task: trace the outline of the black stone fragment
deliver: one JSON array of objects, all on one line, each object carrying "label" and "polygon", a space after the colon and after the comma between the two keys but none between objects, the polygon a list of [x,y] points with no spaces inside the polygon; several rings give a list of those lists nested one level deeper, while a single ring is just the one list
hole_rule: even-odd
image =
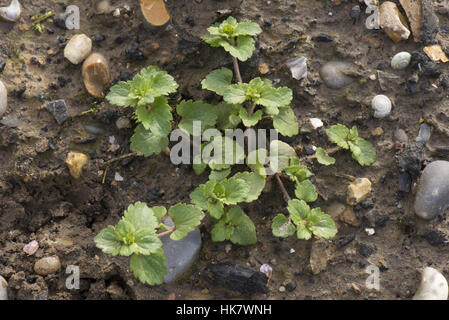
[{"label": "black stone fragment", "polygon": [[359,254],[366,258],[367,258],[372,254],[375,252],[376,248],[363,243],[360,243],[359,246]]},{"label": "black stone fragment", "polygon": [[314,37],[313,36],[313,40],[319,42],[332,42],[334,40],[332,36],[322,33],[321,33]]},{"label": "black stone fragment", "polygon": [[0,72],[1,74],[4,70],[6,65],[6,62],[4,61],[0,61]]},{"label": "black stone fragment", "polygon": [[400,191],[405,192],[410,192],[412,184],[412,179],[409,173],[407,172],[400,172],[398,177],[399,189]]},{"label": "black stone fragment", "polygon": [[340,238],[339,241],[339,246],[342,247],[343,247],[347,245],[352,242],[355,238],[355,234],[350,235],[345,237]]},{"label": "black stone fragment", "polygon": [[138,43],[134,42],[129,47],[125,49],[125,56],[130,60],[135,61],[147,59],[144,53],[139,49],[139,47]]},{"label": "black stone fragment", "polygon": [[203,278],[211,284],[217,286],[222,286],[230,290],[237,291],[245,294],[264,293],[268,293],[267,283],[268,279],[266,275],[258,271],[253,270],[244,266],[230,263],[220,263],[218,264],[210,264],[204,269]]},{"label": "black stone fragment", "polygon": [[397,165],[402,172],[408,172],[413,179],[419,176],[424,158],[424,145],[420,142],[412,142],[410,145],[405,147],[402,151],[398,152],[395,156]]},{"label": "black stone fragment", "polygon": [[295,290],[297,286],[295,282],[292,282],[288,283],[285,287],[288,292],[291,292]]},{"label": "black stone fragment", "polygon": [[53,101],[45,105],[44,108],[52,114],[56,121],[59,125],[63,124],[67,119],[68,118],[67,107],[65,100],[61,99],[59,100]]}]

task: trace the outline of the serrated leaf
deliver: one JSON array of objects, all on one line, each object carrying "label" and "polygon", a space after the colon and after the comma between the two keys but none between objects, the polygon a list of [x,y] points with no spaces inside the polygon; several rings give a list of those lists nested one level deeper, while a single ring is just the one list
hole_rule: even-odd
[{"label": "serrated leaf", "polygon": [[231,172],[231,168],[226,168],[228,169],[220,170],[212,170],[209,176],[209,180],[220,181],[227,177]]},{"label": "serrated leaf", "polygon": [[133,98],[129,96],[131,91],[131,87],[129,82],[120,81],[115,85],[111,87],[109,92],[106,98],[111,104],[124,107],[135,106],[137,103],[136,99],[133,99]]},{"label": "serrated leaf", "polygon": [[271,226],[273,235],[277,237],[286,238],[294,234],[296,230],[295,226],[288,220],[286,216],[282,214],[278,214],[273,220]]},{"label": "serrated leaf", "polygon": [[190,195],[190,199],[192,203],[197,205],[204,209],[206,209],[208,204],[209,198],[211,198],[212,193],[216,183],[215,181],[208,181],[208,182],[197,187]]},{"label": "serrated leaf", "polygon": [[217,114],[217,126],[220,130],[231,129],[235,129],[241,122],[239,115],[240,105],[230,104],[224,102],[219,103],[216,108]]},{"label": "serrated leaf", "polygon": [[201,101],[183,100],[176,108],[177,113],[182,117],[182,121],[179,123],[179,127],[187,132],[191,135],[195,134],[194,133],[193,128],[193,122],[197,121],[201,122],[201,133],[207,129],[215,126],[217,119],[217,114],[216,107],[212,105],[205,103]]},{"label": "serrated leaf", "polygon": [[139,279],[142,283],[146,283],[150,285],[159,285],[163,283],[165,275],[169,272],[166,266],[167,260],[164,255],[164,251],[162,249],[158,249],[157,252],[153,253],[149,255],[145,255],[133,254],[130,260],[130,268],[133,273],[137,279]]},{"label": "serrated leaf", "polygon": [[209,90],[214,92],[222,96],[230,84],[232,83],[233,73],[230,69],[226,68],[222,68],[213,71],[208,75],[206,77],[201,83],[203,89]]},{"label": "serrated leaf", "polygon": [[250,172],[242,172],[235,175],[234,174],[234,178],[244,180],[248,185],[250,189],[246,195],[245,203],[246,202],[251,202],[255,200],[257,200],[265,186],[265,179],[258,174]]},{"label": "serrated leaf", "polygon": [[163,97],[159,97],[149,106],[137,106],[135,113],[138,119],[142,124],[146,130],[151,130],[153,134],[158,135],[168,135],[171,130],[171,125],[170,121],[173,119],[170,106],[168,104],[167,98]]},{"label": "serrated leaf", "polygon": [[297,157],[296,152],[290,145],[281,141],[277,140],[273,140],[270,144],[270,157],[269,155],[270,163],[270,167],[273,172],[278,173],[285,169],[285,168],[289,166],[290,162],[290,158]]},{"label": "serrated leaf", "polygon": [[234,57],[243,62],[249,59],[252,55],[255,48],[255,43],[254,39],[250,36],[244,35],[238,35],[237,38],[237,45],[232,45],[228,42],[224,40],[217,43],[221,46],[229,53]]},{"label": "serrated leaf", "polygon": [[345,149],[349,149],[349,146],[347,141],[349,133],[350,133],[349,129],[345,126],[341,124],[331,126],[328,130],[327,128],[326,133],[330,141],[336,144],[340,147]]},{"label": "serrated leaf", "polygon": [[[143,69],[140,72],[145,82],[144,88],[145,87],[151,90],[152,94],[155,98],[159,96],[166,95],[175,92],[178,87],[178,85],[172,76],[171,76],[165,71],[160,70],[158,67],[152,66],[148,67]],[[131,87],[135,86],[131,82]]]},{"label": "serrated leaf", "polygon": [[206,208],[209,213],[211,217],[218,220],[219,219],[223,216],[224,212],[224,207],[223,203],[218,200],[214,199],[209,199]]},{"label": "serrated leaf", "polygon": [[95,236],[94,240],[96,244],[96,246],[100,249],[105,253],[110,254],[114,256],[118,255],[120,251],[121,243],[117,238],[115,234],[115,227],[113,226],[109,226],[107,227],[102,230]]},{"label": "serrated leaf", "polygon": [[292,90],[288,87],[278,87],[277,90],[279,97],[279,106],[281,107],[285,106],[285,107],[289,106],[293,98],[293,94]]},{"label": "serrated leaf", "polygon": [[[242,211],[242,215],[238,218],[231,219],[234,225],[234,230],[230,237],[230,241],[235,244],[244,245],[249,245],[257,243],[257,239],[256,230],[254,224],[250,218]],[[235,207],[229,210],[236,210]],[[238,206],[237,208],[241,210]]]},{"label": "serrated leaf", "polygon": [[253,22],[239,22],[235,28],[234,33],[234,35],[245,35],[254,36],[259,34],[263,31],[262,30],[258,24]]},{"label": "serrated leaf", "polygon": [[131,143],[130,147],[131,151],[136,152],[140,152],[146,157],[147,157],[153,154],[158,154],[164,150],[168,145],[169,142],[167,136],[162,136],[153,134],[150,130],[145,129],[141,123],[136,128],[134,134],[131,138]]},{"label": "serrated leaf", "polygon": [[307,202],[313,202],[317,200],[318,195],[315,187],[309,179],[302,181],[297,183],[296,186],[295,190],[295,194],[298,199],[303,200]]},{"label": "serrated leaf", "polygon": [[356,143],[351,143],[353,142],[349,141],[349,145],[352,153],[352,157],[362,166],[366,166],[370,165],[376,161],[376,151],[372,144],[368,141],[362,138],[359,137],[356,139]]},{"label": "serrated leaf", "polygon": [[163,217],[166,215],[167,211],[165,207],[159,206],[155,206],[150,209],[153,211],[154,215],[156,218],[158,223],[160,223]]},{"label": "serrated leaf", "polygon": [[299,128],[297,120],[295,115],[293,111],[290,107],[279,108],[279,113],[273,116],[273,125],[275,129],[279,131],[281,135],[290,137],[299,134]]},{"label": "serrated leaf", "polygon": [[320,208],[314,208],[311,212],[309,219],[310,223],[310,229],[313,233],[315,235],[321,238],[329,239],[334,237],[338,231],[335,223],[332,218],[328,215],[322,212]]},{"label": "serrated leaf", "polygon": [[133,253],[141,254],[146,255],[157,252],[158,249],[162,247],[162,243],[161,241],[154,232],[154,230],[146,229],[140,229],[135,233],[134,242],[135,246],[133,246]]},{"label": "serrated leaf", "polygon": [[147,229],[151,230],[155,230],[159,224],[158,219],[155,214],[153,210],[148,207],[145,203],[141,202],[136,202],[136,203],[129,205],[127,209],[124,213],[124,219],[132,225],[136,230],[143,229]]},{"label": "serrated leaf", "polygon": [[248,86],[248,84],[244,83],[238,83],[240,84],[235,84],[228,86],[226,90],[224,92],[223,98],[227,103],[232,104],[242,104],[247,98],[247,93],[246,93]]},{"label": "serrated leaf", "polygon": [[123,219],[122,218],[117,224],[114,231],[115,233],[115,237],[120,241],[121,245],[119,253],[119,255],[124,256],[129,256],[134,253],[132,246],[134,242],[135,229],[131,223]]},{"label": "serrated leaf", "polygon": [[296,228],[297,230],[297,238],[303,240],[308,240],[312,237],[312,233],[305,225],[301,224],[299,226],[298,224]]},{"label": "serrated leaf", "polygon": [[292,220],[295,224],[295,225],[299,226],[304,223],[303,222],[309,218],[310,214],[310,208],[304,200],[293,199],[293,200],[288,201],[288,205],[287,209],[290,214]]},{"label": "serrated leaf", "polygon": [[233,177],[233,178],[223,180],[221,183],[224,188],[224,194],[220,200],[225,204],[230,205],[245,201],[248,194],[250,190],[250,186],[246,182],[246,181],[242,179],[238,179]]},{"label": "serrated leaf", "polygon": [[208,162],[209,167],[213,170],[223,170],[230,167],[231,165],[236,164],[243,162],[245,155],[243,147],[236,141],[227,136],[223,137],[219,136],[220,137],[215,137],[213,141],[209,143],[210,148],[209,149],[211,153],[207,154],[207,151],[203,152],[203,160]]},{"label": "serrated leaf", "polygon": [[241,107],[239,113],[239,115],[245,127],[251,127],[256,125],[262,118],[262,111],[260,110],[258,110],[255,112],[250,116],[248,114],[247,110],[243,107]]},{"label": "serrated leaf", "polygon": [[234,231],[234,226],[226,223],[224,220],[221,220],[216,223],[214,227],[211,231],[211,237],[214,242],[221,242],[230,239],[231,235]]},{"label": "serrated leaf", "polygon": [[308,166],[302,165],[300,164],[300,160],[296,156],[291,158],[290,157],[289,166],[284,169],[284,171],[290,179],[291,180],[296,183],[300,182],[313,176],[314,174],[306,167]]},{"label": "serrated leaf", "polygon": [[315,153],[317,161],[321,164],[326,166],[334,164],[336,161],[336,159],[332,157],[328,156],[323,148],[320,147],[316,149],[316,153]]},{"label": "serrated leaf", "polygon": [[169,236],[173,240],[179,240],[185,237],[189,232],[193,231],[195,227],[199,225],[204,217],[204,214],[201,209],[193,205],[181,204],[177,204],[169,208],[168,214],[172,219],[175,225],[175,231]]}]

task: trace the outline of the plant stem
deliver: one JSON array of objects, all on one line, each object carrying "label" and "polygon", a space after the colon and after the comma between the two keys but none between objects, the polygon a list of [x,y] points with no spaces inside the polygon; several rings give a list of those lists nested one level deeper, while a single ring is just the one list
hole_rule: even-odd
[{"label": "plant stem", "polygon": [[104,163],[104,165],[109,165],[114,162],[130,157],[136,156],[140,156],[143,154],[139,152],[132,152],[134,153],[130,153],[114,158],[109,160]]},{"label": "plant stem", "polygon": [[291,200],[291,199],[281,179],[278,173],[277,174],[276,172],[275,177],[283,194],[284,198],[285,201],[287,202]]},{"label": "plant stem", "polygon": [[172,228],[156,235],[158,236],[156,237],[160,238],[170,234],[175,230],[175,227],[172,227]]},{"label": "plant stem", "polygon": [[234,69],[236,75],[237,81],[238,83],[242,83],[243,82],[242,79],[240,72],[239,66],[237,58],[232,56],[233,61]]},{"label": "plant stem", "polygon": [[[331,148],[327,150],[325,150],[326,154],[329,155],[333,154],[341,150],[342,148],[338,146]],[[300,161],[306,161],[316,159],[316,154],[308,156],[307,156],[300,158]]]}]

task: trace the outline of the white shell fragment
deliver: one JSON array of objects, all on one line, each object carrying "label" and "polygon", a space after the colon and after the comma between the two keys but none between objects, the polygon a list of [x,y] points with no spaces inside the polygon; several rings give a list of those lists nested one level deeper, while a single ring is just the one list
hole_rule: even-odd
[{"label": "white shell fragment", "polygon": [[400,52],[395,55],[392,59],[391,64],[392,68],[398,70],[406,68],[409,65],[411,61],[411,57],[412,57],[410,53],[403,51],[405,52]]},{"label": "white shell fragment", "polygon": [[67,44],[64,50],[64,57],[68,59],[71,63],[75,64],[79,64],[87,58],[91,52],[92,48],[92,40],[84,34],[78,34],[73,36]]},{"label": "white shell fragment", "polygon": [[0,119],[6,111],[7,107],[7,90],[2,81],[0,79]]},{"label": "white shell fragment", "polygon": [[287,61],[286,64],[290,69],[293,78],[297,80],[300,80],[307,77],[307,58],[302,56],[300,57],[294,58]]},{"label": "white shell fragment", "polygon": [[1,276],[0,277],[0,301],[3,301],[8,300],[7,290],[8,284],[6,280]]},{"label": "white shell fragment", "polygon": [[6,21],[11,22],[15,22],[19,20],[22,11],[21,6],[18,0],[12,0],[9,6],[5,7],[0,7],[0,18]]},{"label": "white shell fragment", "polygon": [[323,126],[324,125],[322,121],[320,119],[316,118],[310,118],[309,121],[310,124],[313,129],[317,129]]},{"label": "white shell fragment", "polygon": [[31,241],[31,242],[24,246],[23,250],[26,254],[30,256],[34,254],[35,254],[39,247],[39,243],[35,240]]},{"label": "white shell fragment", "polygon": [[373,228],[365,228],[365,232],[366,232],[368,236],[374,235],[375,233],[375,229]]},{"label": "white shell fragment", "polygon": [[374,117],[379,118],[384,118],[388,116],[390,114],[392,106],[391,101],[387,96],[383,95],[377,95],[372,99],[371,104],[374,111]]},{"label": "white shell fragment", "polygon": [[265,263],[263,264],[262,264],[260,268],[260,272],[265,274],[268,278],[269,280],[272,276],[272,272],[273,270],[271,266]]},{"label": "white shell fragment", "polygon": [[413,298],[413,300],[447,300],[448,296],[448,285],[447,281],[443,275],[439,271],[435,269],[430,267],[426,267],[422,272],[422,276],[420,285],[418,289]]},{"label": "white shell fragment", "polygon": [[431,129],[429,125],[425,123],[422,123],[420,126],[418,137],[416,137],[416,141],[426,143],[430,138],[431,133]]},{"label": "white shell fragment", "polygon": [[80,14],[79,7],[75,5],[68,5],[66,9],[66,14],[68,14],[66,19],[65,22],[66,28],[69,30],[79,30],[80,28]]}]

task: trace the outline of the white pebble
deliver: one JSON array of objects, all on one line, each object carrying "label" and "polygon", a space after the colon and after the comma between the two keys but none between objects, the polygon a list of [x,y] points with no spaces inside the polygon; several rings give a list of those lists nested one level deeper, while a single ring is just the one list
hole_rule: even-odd
[{"label": "white pebble", "polygon": [[448,296],[448,285],[447,281],[443,275],[439,271],[435,269],[430,267],[426,267],[422,272],[422,276],[419,288],[418,289],[413,298],[413,300],[447,300]]},{"label": "white pebble", "polygon": [[272,267],[269,265],[265,263],[266,264],[263,264],[260,268],[260,272],[265,274],[268,278],[269,279],[271,278],[272,274]]},{"label": "white pebble", "polygon": [[23,250],[26,254],[30,256],[34,254],[38,249],[39,247],[39,243],[35,240],[31,241],[31,242],[24,246]]},{"label": "white pebble", "polygon": [[291,248],[289,252],[291,253],[289,254],[291,254],[295,253],[295,249]]},{"label": "white pebble", "polygon": [[368,236],[374,235],[375,233],[375,229],[373,228],[365,228],[365,232],[369,235]]},{"label": "white pebble", "polygon": [[119,182],[124,181],[124,178],[117,172],[115,172],[114,180]]},{"label": "white pebble", "polygon": [[0,278],[0,301],[8,300],[7,288],[8,286],[7,282],[1,275]]},{"label": "white pebble", "polygon": [[0,119],[6,111],[7,109],[7,90],[2,81],[0,79]]},{"label": "white pebble", "polygon": [[374,80],[378,79],[377,78],[375,74],[371,74],[369,77],[369,79],[374,81]]},{"label": "white pebble", "polygon": [[87,58],[91,52],[92,48],[92,40],[84,34],[78,34],[73,36],[67,44],[64,50],[64,57],[68,59],[71,63],[75,64],[79,64]]},{"label": "white pebble", "polygon": [[322,121],[323,120],[321,120],[317,118],[310,118],[309,121],[310,124],[313,129],[317,129],[323,126],[324,125]]}]

